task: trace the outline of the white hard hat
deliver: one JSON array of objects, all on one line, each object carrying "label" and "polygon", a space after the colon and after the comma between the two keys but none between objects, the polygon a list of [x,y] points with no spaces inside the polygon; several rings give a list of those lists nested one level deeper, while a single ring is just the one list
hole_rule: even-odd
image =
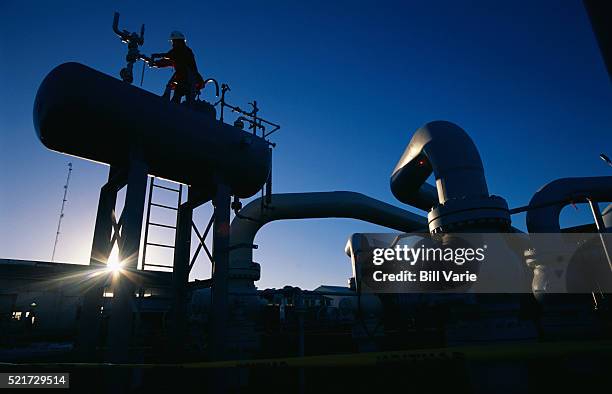
[{"label": "white hard hat", "polygon": [[169,40],[186,40],[185,36],[179,31],[172,31],[170,35]]}]

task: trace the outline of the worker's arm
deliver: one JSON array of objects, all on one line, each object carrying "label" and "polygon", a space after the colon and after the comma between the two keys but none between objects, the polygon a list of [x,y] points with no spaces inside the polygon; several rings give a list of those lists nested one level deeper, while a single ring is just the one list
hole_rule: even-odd
[{"label": "worker's arm", "polygon": [[174,62],[171,60],[166,58],[162,58],[162,59],[150,61],[149,64],[152,67],[162,68],[165,67],[172,67],[174,66]]},{"label": "worker's arm", "polygon": [[168,59],[173,60],[174,58],[174,54],[173,50],[171,50],[165,53],[155,53],[150,56],[154,59],[157,58],[164,59]]},{"label": "worker's arm", "polygon": [[165,67],[170,67],[174,66],[172,49],[171,51],[164,53],[155,53],[151,55],[150,61],[148,64],[152,67],[162,68]]}]

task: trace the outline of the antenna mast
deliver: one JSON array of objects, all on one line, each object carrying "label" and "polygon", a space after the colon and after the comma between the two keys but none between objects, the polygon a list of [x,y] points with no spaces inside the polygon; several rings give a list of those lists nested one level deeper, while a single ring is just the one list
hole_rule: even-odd
[{"label": "antenna mast", "polygon": [[70,161],[68,164],[68,173],[65,185],[64,186],[64,191],[60,213],[58,223],[55,240],[52,255],[51,261],[54,261],[54,259],[59,238],[60,232],[61,223],[64,216],[64,212],[65,204],[67,200],[67,194],[71,175],[72,169],[72,164]]}]

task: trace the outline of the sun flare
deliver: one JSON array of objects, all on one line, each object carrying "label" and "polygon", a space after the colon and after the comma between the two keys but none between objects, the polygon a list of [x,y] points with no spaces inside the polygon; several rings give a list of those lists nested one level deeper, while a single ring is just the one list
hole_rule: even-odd
[{"label": "sun flare", "polygon": [[119,273],[121,270],[123,265],[121,261],[119,259],[119,254],[117,249],[115,246],[111,252],[106,265],[106,271],[108,272],[115,273]]}]

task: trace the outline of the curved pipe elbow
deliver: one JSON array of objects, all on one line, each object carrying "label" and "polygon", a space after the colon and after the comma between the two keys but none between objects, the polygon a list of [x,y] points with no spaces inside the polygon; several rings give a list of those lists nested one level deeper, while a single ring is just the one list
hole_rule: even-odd
[{"label": "curved pipe elbow", "polygon": [[203,83],[203,87],[207,87],[205,86],[209,83],[213,83],[215,87],[215,96],[218,97],[219,97],[219,85],[217,81],[213,78],[207,78]]},{"label": "curved pipe elbow", "polygon": [[[395,197],[402,202],[427,210],[438,203],[442,204],[451,199],[481,196],[488,196],[488,189],[484,175],[484,171],[480,155],[472,140],[465,131],[455,124],[445,121],[435,121],[426,124],[416,131],[404,153],[397,164],[391,176],[391,190]],[[433,171],[436,181],[437,201],[435,198],[433,186],[428,185],[426,181]]]},{"label": "curved pipe elbow", "polygon": [[[395,197],[402,202],[425,211],[429,211],[434,206],[438,204],[438,192],[435,186],[425,182],[414,192],[414,186],[405,187],[404,184],[406,181],[398,178],[395,183],[392,176],[391,189]],[[399,191],[396,195],[396,189],[403,190],[403,191]],[[399,199],[398,194],[404,198]]]},{"label": "curved pipe elbow", "polygon": [[350,218],[364,221],[405,232],[409,232],[427,228],[427,219],[421,216],[356,192],[337,191],[335,192],[323,192],[272,194],[270,203],[262,211],[261,198],[255,199],[245,206],[232,221],[230,232],[230,268],[252,264],[252,246],[256,235],[260,228],[271,221],[293,219],[324,218]]},{"label": "curved pipe elbow", "polygon": [[[612,200],[612,176],[604,176],[602,177],[566,178],[558,179],[547,184],[535,193],[530,201],[526,219],[527,228],[530,233],[557,233],[561,231],[559,220],[559,216],[563,208],[571,203],[585,202],[590,199],[594,201],[603,202]],[[611,216],[607,208],[603,216]],[[612,217],[608,219],[608,223],[612,222]]]}]

